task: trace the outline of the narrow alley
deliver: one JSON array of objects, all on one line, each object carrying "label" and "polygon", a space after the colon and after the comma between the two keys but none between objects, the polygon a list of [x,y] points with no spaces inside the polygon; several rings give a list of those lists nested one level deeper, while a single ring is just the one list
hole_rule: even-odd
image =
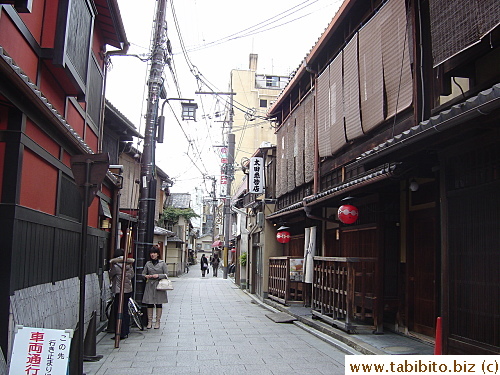
[{"label": "narrow alley", "polygon": [[215,278],[210,274],[202,278],[198,266],[192,266],[188,273],[178,278],[172,278],[174,290],[169,292],[169,303],[165,305],[160,328],[141,331],[134,327],[128,338],[120,342],[120,348],[115,348],[112,334],[100,333],[97,338],[97,354],[104,356],[99,362],[84,362],[84,368],[86,375],[165,374],[196,374],[200,373],[217,374],[344,374],[344,359],[345,353],[291,323],[276,323],[265,315],[273,313],[255,301],[233,283],[231,279]]}]

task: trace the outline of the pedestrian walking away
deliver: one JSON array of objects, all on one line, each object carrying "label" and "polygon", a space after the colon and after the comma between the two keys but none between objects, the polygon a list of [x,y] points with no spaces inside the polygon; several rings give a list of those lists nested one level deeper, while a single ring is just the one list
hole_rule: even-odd
[{"label": "pedestrian walking away", "polygon": [[[165,290],[158,290],[157,288],[160,279],[168,278],[168,272],[166,263],[160,259],[160,249],[154,245],[149,251],[150,260],[145,264],[142,275],[146,278],[146,283],[142,303],[147,305],[147,310],[148,320],[147,329],[151,329],[154,322],[154,329],[160,329],[160,321],[162,314],[162,304],[168,302],[167,291]],[[156,312],[155,321],[153,318]]]},{"label": "pedestrian walking away", "polygon": [[213,277],[217,277],[219,265],[220,264],[220,260],[217,255],[214,255],[214,257],[211,264],[212,264],[213,272]]},{"label": "pedestrian walking away", "polygon": [[[111,285],[111,289],[114,296],[111,315],[108,324],[108,332],[112,332],[116,335],[120,334],[120,339],[124,339],[128,337],[130,326],[130,317],[128,307],[128,303],[133,291],[132,284],[132,279],[135,275],[133,266],[134,258],[126,258],[124,262],[124,249],[117,249],[114,254],[114,258],[110,260],[110,267],[109,274]],[[118,318],[117,320],[120,298],[120,294],[122,282],[123,268],[124,263],[125,265],[125,271],[122,310],[122,315],[121,326],[117,326]]]},{"label": "pedestrian walking away", "polygon": [[205,255],[206,254],[203,254],[200,263],[202,275],[202,277],[205,277],[205,274],[208,269],[208,261]]}]

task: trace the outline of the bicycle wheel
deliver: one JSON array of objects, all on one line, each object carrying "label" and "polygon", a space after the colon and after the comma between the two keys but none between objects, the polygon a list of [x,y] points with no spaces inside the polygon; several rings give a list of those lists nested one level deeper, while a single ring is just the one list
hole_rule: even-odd
[{"label": "bicycle wheel", "polygon": [[111,313],[113,302],[113,298],[107,302],[105,309],[105,314],[107,319],[109,320]]},{"label": "bicycle wheel", "polygon": [[131,298],[129,298],[128,306],[129,312],[130,315],[134,323],[141,331],[145,329],[144,328],[141,317],[142,313],[137,303]]}]

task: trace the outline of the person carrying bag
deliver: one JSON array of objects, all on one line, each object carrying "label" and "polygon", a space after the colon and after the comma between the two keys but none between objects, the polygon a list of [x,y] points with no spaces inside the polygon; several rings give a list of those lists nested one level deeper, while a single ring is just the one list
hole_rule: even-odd
[{"label": "person carrying bag", "polygon": [[202,277],[205,277],[205,274],[208,269],[208,261],[205,255],[206,254],[203,254],[200,263],[201,267]]},{"label": "person carrying bag", "polygon": [[146,328],[151,329],[153,325],[153,320],[154,310],[156,307],[156,319],[154,323],[154,329],[160,329],[160,321],[162,314],[162,303],[168,303],[167,290],[157,289],[161,279],[168,279],[167,273],[168,272],[166,263],[160,259],[160,251],[158,247],[154,246],[149,250],[150,261],[146,262],[142,274],[145,277],[146,281],[142,303],[147,305],[148,324]]}]

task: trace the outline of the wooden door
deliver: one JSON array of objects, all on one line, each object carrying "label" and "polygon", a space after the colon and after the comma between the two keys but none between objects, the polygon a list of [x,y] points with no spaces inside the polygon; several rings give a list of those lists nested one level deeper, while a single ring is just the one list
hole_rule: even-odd
[{"label": "wooden door", "polygon": [[261,246],[257,246],[253,245],[253,257],[255,264],[253,288],[252,293],[262,297],[263,270],[262,251]]},{"label": "wooden door", "polygon": [[438,282],[436,273],[437,241],[437,229],[436,224],[437,220],[434,209],[427,209],[410,212],[410,247],[408,286],[408,326],[411,331],[433,337],[435,336],[435,322],[437,314],[437,286]]}]

